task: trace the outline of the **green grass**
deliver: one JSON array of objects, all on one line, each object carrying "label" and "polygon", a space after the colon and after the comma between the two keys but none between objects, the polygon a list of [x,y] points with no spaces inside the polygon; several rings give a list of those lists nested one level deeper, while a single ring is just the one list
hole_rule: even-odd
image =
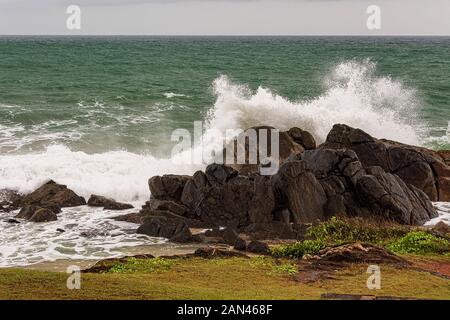
[{"label": "green grass", "polygon": [[428,233],[421,231],[417,232],[411,232],[387,245],[387,248],[392,251],[398,253],[414,254],[418,254],[441,253],[442,254],[450,252],[450,242],[444,239],[436,237]]},{"label": "green grass", "polygon": [[[321,294],[327,293],[411,297],[426,299],[450,299],[450,281],[430,274],[412,269],[399,269],[387,266],[381,266],[382,277],[381,290],[372,291],[367,289],[367,265],[355,265],[337,272],[332,279],[327,279],[311,284],[298,283],[292,275],[296,267],[295,261],[287,259],[283,260],[269,257],[261,258],[225,258],[211,259],[193,258],[170,261],[170,268],[158,268],[165,263],[157,262],[158,272],[151,272],[141,266],[153,265],[153,262],[139,260],[130,263],[131,267],[124,267],[125,271],[139,265],[138,271],[132,272],[81,273],[81,290],[69,290],[66,286],[68,274],[64,273],[35,271],[22,269],[0,269],[0,299],[170,299],[320,299]],[[450,257],[441,257],[442,262],[450,263]]]},{"label": "green grass", "polygon": [[132,273],[139,272],[146,273],[161,272],[169,270],[173,265],[177,263],[177,260],[173,259],[154,258],[152,259],[143,259],[129,258],[127,262],[114,264],[107,272],[110,273]]}]

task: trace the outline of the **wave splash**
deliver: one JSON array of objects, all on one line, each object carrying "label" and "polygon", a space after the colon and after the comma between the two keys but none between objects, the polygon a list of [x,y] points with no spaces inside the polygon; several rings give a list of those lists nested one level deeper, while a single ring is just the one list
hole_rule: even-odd
[{"label": "wave splash", "polygon": [[[215,137],[218,131],[223,132],[230,129],[243,129],[260,125],[271,125],[281,130],[286,130],[295,126],[302,128],[311,132],[319,142],[324,141],[333,124],[341,123],[360,128],[374,136],[417,145],[422,141],[423,127],[416,118],[420,106],[414,90],[407,88],[400,82],[388,77],[376,76],[376,65],[369,61],[358,62],[349,61],[337,65],[324,80],[324,93],[315,99],[291,101],[262,87],[253,93],[247,86],[233,83],[226,76],[222,76],[214,81],[213,86],[217,100],[206,116],[205,140],[210,147],[217,148],[224,142]],[[14,154],[0,155],[0,189],[5,188],[13,189],[26,193],[31,191],[49,179],[65,184],[85,198],[94,193],[114,198],[120,201],[145,201],[149,196],[147,181],[149,177],[168,173],[179,174],[192,174],[204,166],[188,164],[180,165],[179,156],[176,162],[169,158],[159,159],[149,155],[141,155],[125,151],[115,151],[93,154],[73,151],[63,145],[50,145],[44,152],[29,154]]]},{"label": "wave splash", "polygon": [[351,61],[339,64],[324,80],[325,93],[312,100],[305,100],[291,101],[279,95],[273,93],[267,88],[259,87],[254,95],[247,86],[232,83],[226,76],[222,76],[214,81],[214,90],[217,96],[217,101],[208,116],[209,127],[223,131],[227,129],[236,128],[243,129],[260,125],[271,125],[281,130],[287,130],[292,127],[296,126],[311,132],[319,142],[323,142],[334,124],[341,123],[362,129],[375,137],[386,138],[405,143],[418,145],[424,133],[417,114],[420,106],[414,90],[407,88],[400,82],[388,77],[382,77],[376,76],[376,64],[368,60],[363,62]]}]

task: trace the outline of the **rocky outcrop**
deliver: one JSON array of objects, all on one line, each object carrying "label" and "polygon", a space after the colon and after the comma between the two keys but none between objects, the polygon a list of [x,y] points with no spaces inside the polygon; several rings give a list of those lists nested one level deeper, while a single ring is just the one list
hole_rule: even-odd
[{"label": "rocky outcrop", "polygon": [[[251,175],[256,173],[260,173],[261,166],[268,165],[264,163],[266,159],[262,159],[261,156],[269,158],[274,155],[271,153],[276,153],[272,146],[272,140],[278,141],[278,155],[275,155],[279,160],[279,164],[283,163],[293,154],[301,153],[306,149],[315,148],[315,141],[311,134],[298,128],[294,128],[286,132],[282,132],[278,131],[278,140],[274,135],[272,138],[272,131],[276,128],[268,126],[260,126],[258,127],[253,127],[238,135],[238,137],[227,145],[223,152],[223,158],[216,162],[226,164],[236,170],[242,175]],[[250,156],[252,150],[253,157]]]},{"label": "rocky outcrop", "polygon": [[328,135],[325,143],[320,146],[320,148],[345,149],[350,149],[355,152],[364,167],[378,166],[384,169],[387,173],[391,173],[397,175],[407,184],[412,185],[426,193],[431,201],[450,201],[450,168],[444,161],[442,154],[424,148],[402,144],[397,142],[377,139],[359,129],[355,129],[345,125],[340,124],[334,126]]},{"label": "rocky outcrop", "polygon": [[32,205],[49,208],[50,207],[73,207],[87,204],[84,198],[79,196],[69,189],[64,185],[60,185],[53,181],[49,181],[38,189],[19,200],[16,204],[17,207],[22,207],[28,205]]},{"label": "rocky outcrop", "polygon": [[16,191],[7,189],[1,189],[0,192],[0,212],[9,212],[18,209],[18,207],[14,204],[17,203],[22,199],[23,195],[22,195]]},{"label": "rocky outcrop", "polygon": [[32,205],[25,205],[19,212],[15,217],[15,218],[27,220],[31,222],[43,222],[54,221],[58,219],[56,214],[61,212],[60,208],[56,206],[50,207],[43,207]]},{"label": "rocky outcrop", "polygon": [[157,216],[149,217],[145,219],[143,224],[135,231],[139,234],[143,234],[147,235],[151,237],[157,237],[166,238],[173,242],[180,242],[178,243],[188,242],[192,239],[192,235],[188,226],[185,222],[179,219],[174,218],[170,219],[168,215],[164,216]]},{"label": "rocky outcrop", "polygon": [[101,196],[95,195],[91,195],[87,203],[88,206],[97,207],[104,207],[105,210],[122,210],[131,209],[134,207],[130,204],[122,203],[118,202],[113,199],[108,198]]}]

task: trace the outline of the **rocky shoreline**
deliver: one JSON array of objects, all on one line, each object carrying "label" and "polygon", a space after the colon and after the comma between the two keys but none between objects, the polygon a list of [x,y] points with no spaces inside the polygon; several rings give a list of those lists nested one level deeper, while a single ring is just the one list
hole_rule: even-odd
[{"label": "rocky shoreline", "polygon": [[[438,215],[431,201],[450,201],[450,151],[437,152],[392,141],[376,139],[361,130],[338,124],[333,127],[324,143],[318,146],[311,134],[296,127],[280,134],[280,168],[274,176],[259,175],[260,164],[248,164],[228,166],[213,163],[203,171],[198,171],[192,176],[172,175],[156,176],[149,179],[150,198],[139,212],[118,217],[117,220],[141,224],[135,232],[153,237],[166,238],[173,242],[186,243],[225,243],[237,249],[258,253],[268,252],[267,242],[279,239],[302,240],[308,226],[335,216],[364,219],[413,226],[420,226]],[[62,208],[85,205],[113,210],[130,209],[134,206],[93,194],[87,201],[68,188],[53,181],[50,181],[28,195],[21,195],[9,190],[0,191],[0,213],[21,209],[16,217],[7,222],[18,223],[23,219],[33,222],[45,222],[57,220]],[[199,229],[209,229],[205,232],[198,232]]]}]

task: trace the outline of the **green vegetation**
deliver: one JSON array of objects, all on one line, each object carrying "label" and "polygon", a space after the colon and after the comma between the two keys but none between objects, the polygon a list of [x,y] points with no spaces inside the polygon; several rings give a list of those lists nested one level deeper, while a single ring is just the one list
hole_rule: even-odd
[{"label": "green vegetation", "polygon": [[326,244],[321,240],[306,240],[302,242],[298,242],[291,244],[285,244],[281,245],[271,248],[271,252],[273,256],[279,258],[283,257],[294,258],[299,258],[306,254],[311,255],[315,254],[326,247]]},{"label": "green vegetation", "polygon": [[417,254],[440,253],[445,253],[450,252],[450,242],[444,239],[436,237],[428,233],[421,231],[417,232],[411,232],[399,239],[387,245],[388,249],[394,252],[401,253]]},{"label": "green vegetation", "polygon": [[371,223],[366,220],[358,219],[348,219],[333,217],[329,221],[323,222],[315,226],[310,227],[307,232],[306,237],[310,239],[319,240],[330,245],[337,245],[349,242],[363,242],[382,245],[399,238],[403,236],[409,232],[409,228],[398,225],[382,224]]},{"label": "green vegetation", "polygon": [[112,273],[132,273],[139,272],[148,273],[166,271],[170,269],[173,265],[177,263],[177,260],[173,259],[154,258],[152,259],[144,259],[128,258],[127,262],[114,264],[107,272]]},{"label": "green vegetation", "polygon": [[444,254],[450,252],[450,242],[432,235],[424,231],[418,231],[409,227],[392,224],[377,224],[358,219],[349,219],[332,217],[329,221],[319,223],[318,225],[311,226],[307,231],[306,236],[307,240],[290,244],[283,244],[271,248],[271,252],[274,257],[300,258],[305,255],[311,255],[316,254],[321,250],[328,246],[334,246],[351,242],[362,242],[382,246],[394,252],[406,254]]}]

